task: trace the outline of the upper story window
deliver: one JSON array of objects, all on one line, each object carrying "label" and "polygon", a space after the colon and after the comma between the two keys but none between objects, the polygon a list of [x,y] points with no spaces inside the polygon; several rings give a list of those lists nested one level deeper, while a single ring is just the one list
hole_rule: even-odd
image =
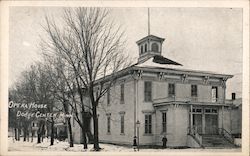
[{"label": "upper story window", "polygon": [[147,52],[147,44],[144,45],[145,49],[144,47],[145,52]]},{"label": "upper story window", "polygon": [[146,114],[145,117],[145,134],[152,134],[152,115],[150,114]]},{"label": "upper story window", "polygon": [[197,91],[197,85],[191,85],[191,96],[193,97],[197,97],[198,95],[198,91],[197,93],[198,89]]},{"label": "upper story window", "polygon": [[157,43],[153,43],[152,46],[152,51],[157,52],[159,52],[159,47]]},{"label": "upper story window", "polygon": [[211,94],[212,96],[212,102],[217,102],[218,100],[218,87],[216,86],[212,86]]},{"label": "upper story window", "polygon": [[152,82],[150,81],[145,81],[144,84],[144,100],[145,102],[149,102],[152,101]]},{"label": "upper story window", "polygon": [[168,86],[168,96],[170,97],[174,97],[175,95],[175,84],[173,83],[169,83]]},{"label": "upper story window", "polygon": [[124,84],[121,84],[120,87],[120,92],[121,90],[120,97],[120,103],[123,104],[124,102]]},{"label": "upper story window", "polygon": [[110,89],[108,89],[107,92],[107,105],[110,105]]}]

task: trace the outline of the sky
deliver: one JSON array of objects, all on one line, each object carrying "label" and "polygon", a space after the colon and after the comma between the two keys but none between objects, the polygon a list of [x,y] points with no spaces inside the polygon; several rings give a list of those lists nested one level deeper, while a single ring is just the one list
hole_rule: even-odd
[{"label": "sky", "polygon": [[[227,81],[227,91],[226,95],[229,100],[231,97],[231,93],[235,92],[238,98],[242,96],[242,48],[243,42],[242,35],[242,9],[238,8],[171,8],[150,8],[150,34],[165,38],[162,55],[180,63],[189,69],[209,71],[225,74],[231,74],[235,76]],[[9,87],[13,85],[18,79],[21,73],[31,64],[41,58],[39,48],[40,36],[44,36],[44,31],[42,27],[44,23],[44,18],[45,14],[52,15],[57,18],[61,17],[62,8],[56,7],[11,7],[9,24],[10,28],[9,37]],[[148,34],[148,17],[147,8],[108,8],[110,11],[110,18],[125,31],[124,36],[126,40],[125,52],[136,60],[138,58],[139,52],[136,42]]]}]

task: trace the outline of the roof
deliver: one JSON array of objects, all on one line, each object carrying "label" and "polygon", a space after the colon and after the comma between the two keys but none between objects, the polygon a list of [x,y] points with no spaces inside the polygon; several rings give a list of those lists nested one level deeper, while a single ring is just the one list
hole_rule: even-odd
[{"label": "roof", "polygon": [[162,56],[157,56],[155,55],[154,57],[150,58],[144,62],[135,64],[134,66],[137,67],[150,70],[165,70],[173,72],[179,72],[192,73],[192,74],[204,76],[205,75],[211,75],[221,77],[226,77],[230,78],[234,76],[232,75],[222,74],[214,72],[209,71],[199,70],[189,69],[185,67],[181,64],[172,60],[169,59]]},{"label": "roof", "polygon": [[139,44],[143,42],[148,39],[156,40],[161,42],[165,40],[164,38],[158,37],[154,35],[149,35],[137,41],[136,43]]},{"label": "roof", "polygon": [[169,59],[159,55],[156,55],[154,56],[152,61],[155,63],[164,64],[179,65],[183,66],[181,64]]},{"label": "roof", "polygon": [[97,80],[96,83],[100,82],[101,81],[109,81],[110,78],[114,76],[118,78],[119,77],[126,75],[130,73],[134,70],[142,70],[150,72],[166,72],[178,74],[180,73],[185,74],[189,74],[199,76],[209,76],[221,78],[226,78],[226,79],[234,77],[232,76],[234,75],[222,74],[218,73],[209,71],[199,70],[189,69],[185,67],[181,64],[177,62],[159,55],[156,55],[141,63],[138,62],[128,67],[117,72],[113,75],[108,75]]}]

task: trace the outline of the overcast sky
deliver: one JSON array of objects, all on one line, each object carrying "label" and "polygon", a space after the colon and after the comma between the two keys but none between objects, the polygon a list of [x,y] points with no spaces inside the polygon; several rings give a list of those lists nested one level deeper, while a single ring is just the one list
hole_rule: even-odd
[{"label": "overcast sky", "polygon": [[[237,97],[241,97],[242,84],[242,10],[237,8],[150,8],[151,19],[150,26],[151,34],[164,38],[163,49],[162,55],[180,63],[189,69],[193,69],[217,72],[223,74],[231,74],[235,76],[227,82],[227,98],[231,98],[231,93],[236,92]],[[44,17],[45,13],[51,14],[58,18],[61,14],[62,8],[52,7],[11,7],[10,12],[10,17],[9,68],[9,87],[17,80],[20,73],[24,70],[33,62],[40,59],[39,50],[39,44],[40,40],[39,35],[43,35],[44,32],[41,26],[44,21]],[[110,16],[115,23],[122,26],[122,29],[125,30],[125,36],[127,40],[126,50],[133,58],[138,58],[138,48],[135,42],[148,34],[147,30],[148,24],[147,8],[110,8]]]}]

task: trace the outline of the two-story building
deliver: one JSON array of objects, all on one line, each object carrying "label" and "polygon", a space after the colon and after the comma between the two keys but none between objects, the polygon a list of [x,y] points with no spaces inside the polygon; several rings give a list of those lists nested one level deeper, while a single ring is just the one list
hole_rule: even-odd
[{"label": "two-story building", "polygon": [[137,42],[139,50],[139,54],[138,63],[117,73],[119,77],[118,81],[115,86],[110,89],[104,97],[98,109],[99,115],[99,137],[101,142],[120,144],[131,144],[135,135],[140,145],[161,145],[164,134],[168,138],[167,146],[174,147],[191,146],[189,147],[216,146],[226,147],[230,145],[226,140],[231,141],[230,126],[230,111],[231,104],[225,104],[226,83],[227,79],[232,78],[232,75],[228,75],[209,72],[186,69],[182,64],[169,59],[162,56],[162,44],[164,39],[152,35],[148,35]]}]

